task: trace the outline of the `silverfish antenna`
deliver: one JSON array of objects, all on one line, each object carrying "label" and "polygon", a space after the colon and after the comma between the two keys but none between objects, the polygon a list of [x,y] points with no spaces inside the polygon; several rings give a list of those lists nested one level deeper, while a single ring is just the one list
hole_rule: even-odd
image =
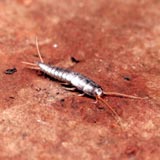
[{"label": "silverfish antenna", "polygon": [[38,40],[36,36],[36,44],[37,52],[41,62],[44,63],[44,60],[43,60],[39,49]]}]

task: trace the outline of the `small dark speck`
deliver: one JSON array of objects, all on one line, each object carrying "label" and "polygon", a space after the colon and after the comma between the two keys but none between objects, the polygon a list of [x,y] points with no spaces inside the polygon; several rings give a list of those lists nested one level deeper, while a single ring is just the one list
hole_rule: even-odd
[{"label": "small dark speck", "polygon": [[12,96],[8,97],[11,99],[15,99],[16,98]]},{"label": "small dark speck", "polygon": [[22,136],[23,140],[24,139],[29,135],[27,133],[23,133]]},{"label": "small dark speck", "polygon": [[129,81],[131,81],[131,77],[127,76],[123,76],[124,80]]},{"label": "small dark speck", "polygon": [[66,100],[64,99],[59,100],[62,102],[63,102]]},{"label": "small dark speck", "polygon": [[74,57],[71,57],[71,61],[74,63],[79,63],[80,61]]},{"label": "small dark speck", "polygon": [[41,91],[41,88],[36,88],[36,90],[37,92]]},{"label": "small dark speck", "polygon": [[97,123],[96,119],[95,121],[94,119],[93,123]]},{"label": "small dark speck", "polygon": [[58,95],[61,93],[57,92],[55,93]]},{"label": "small dark speck", "polygon": [[18,71],[17,70],[16,68],[13,68],[11,69],[4,70],[6,71],[3,73],[8,74],[12,74]]}]

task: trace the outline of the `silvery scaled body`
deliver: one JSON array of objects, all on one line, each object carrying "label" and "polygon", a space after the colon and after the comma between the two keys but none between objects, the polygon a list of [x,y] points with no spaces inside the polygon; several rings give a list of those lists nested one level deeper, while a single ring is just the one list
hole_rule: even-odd
[{"label": "silvery scaled body", "polygon": [[69,70],[54,66],[51,66],[42,62],[38,62],[37,65],[41,68],[39,69],[48,75],[54,78],[63,82],[65,82],[71,85],[79,90],[84,92],[86,94],[90,96],[96,97],[97,96],[101,96],[103,93],[102,88],[97,84],[93,81],[85,76],[76,72],[71,71]]}]

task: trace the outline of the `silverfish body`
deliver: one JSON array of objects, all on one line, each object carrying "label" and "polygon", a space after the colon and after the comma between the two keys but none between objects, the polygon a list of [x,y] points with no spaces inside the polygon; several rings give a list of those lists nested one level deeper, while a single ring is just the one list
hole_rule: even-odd
[{"label": "silverfish body", "polygon": [[84,92],[86,94],[93,97],[100,96],[102,96],[103,92],[102,88],[92,80],[83,75],[76,72],[71,71],[67,69],[65,69],[58,67],[49,65],[42,62],[37,62],[37,64],[39,67],[41,71],[42,71],[53,78],[66,83],[70,84],[77,89]]}]

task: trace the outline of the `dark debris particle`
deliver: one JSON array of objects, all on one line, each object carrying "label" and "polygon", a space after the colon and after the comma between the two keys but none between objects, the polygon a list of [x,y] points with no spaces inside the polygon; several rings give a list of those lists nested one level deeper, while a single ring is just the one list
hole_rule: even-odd
[{"label": "dark debris particle", "polygon": [[123,76],[124,80],[129,81],[131,81],[131,77],[127,76]]},{"label": "dark debris particle", "polygon": [[35,89],[37,92],[41,91],[41,88],[37,88]]},{"label": "dark debris particle", "polygon": [[79,63],[80,61],[74,57],[71,57],[71,61],[74,63]]},{"label": "dark debris particle", "polygon": [[11,99],[15,99],[16,98],[12,96],[8,97]]},{"label": "dark debris particle", "polygon": [[16,68],[13,68],[11,69],[4,70],[6,71],[3,73],[8,74],[12,74],[18,71],[17,70]]},{"label": "dark debris particle", "polygon": [[60,102],[64,102],[66,100],[64,99],[60,99]]}]

